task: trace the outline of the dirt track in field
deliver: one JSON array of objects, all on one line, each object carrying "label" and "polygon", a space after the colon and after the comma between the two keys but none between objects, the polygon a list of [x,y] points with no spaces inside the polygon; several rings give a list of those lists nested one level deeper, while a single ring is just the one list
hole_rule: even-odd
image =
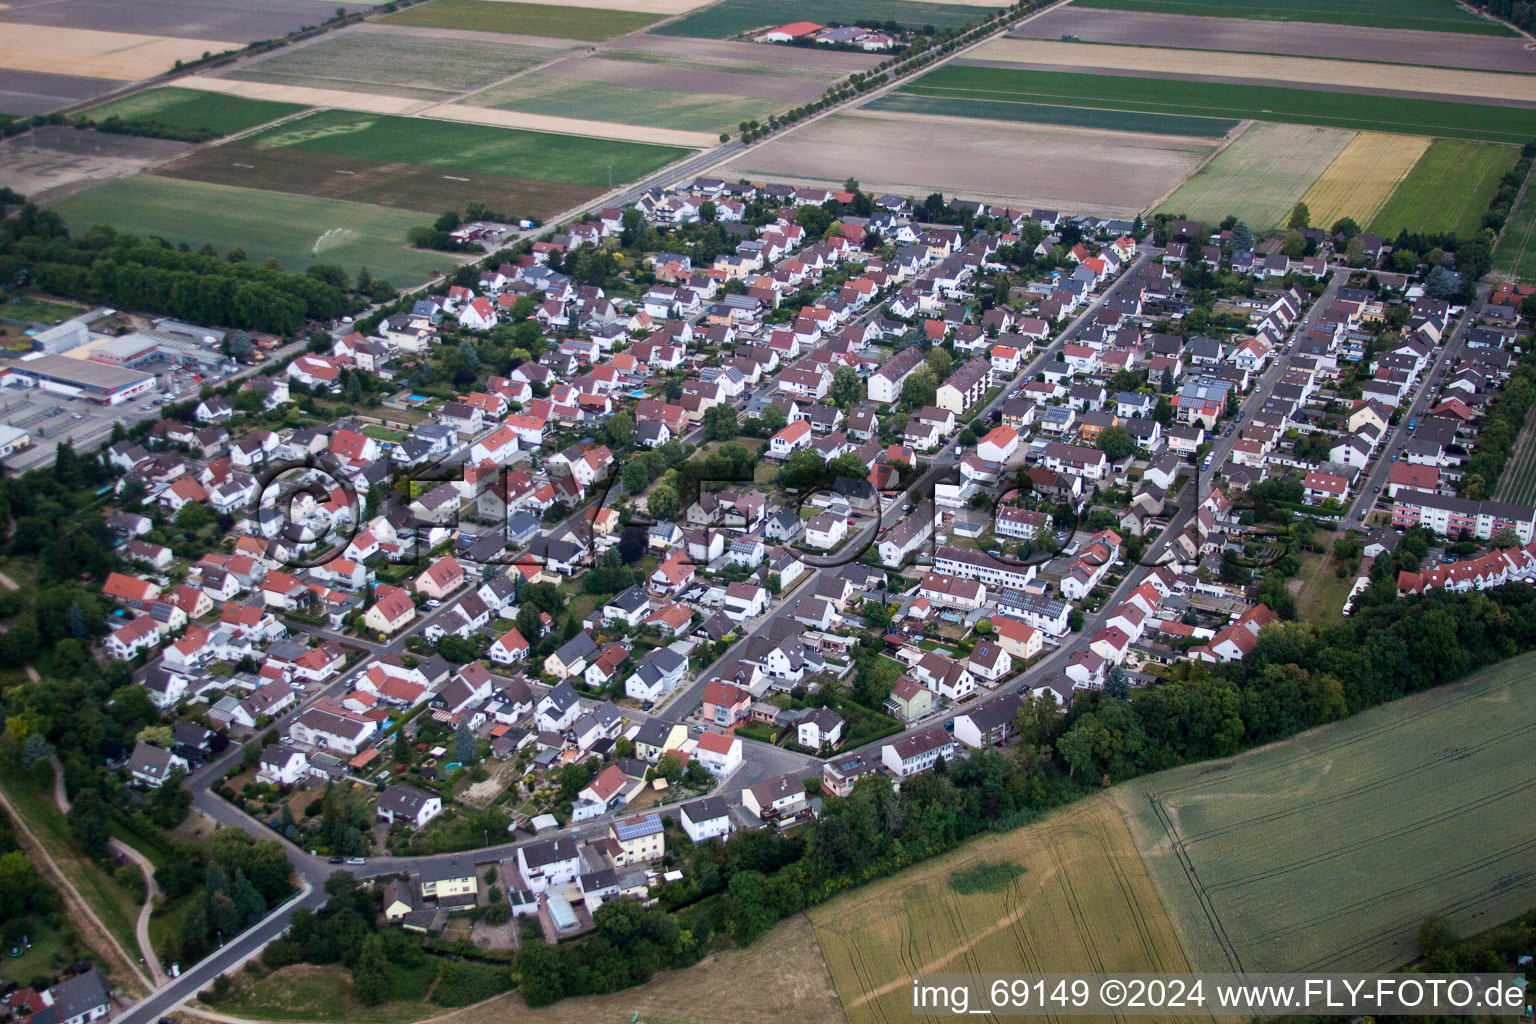
[{"label": "dirt track in field", "polygon": [[208,148],[155,170],[158,175],[217,184],[344,200],[394,208],[428,212],[461,208],[467,198],[480,199],[493,209],[521,209],[540,219],[574,206],[604,191],[600,188],[463,172],[444,173],[443,169],[408,163],[378,164],[368,160],[316,152],[299,153],[287,148],[265,148],[238,142]]},{"label": "dirt track in field", "polygon": [[1536,52],[1524,49],[1524,39],[1399,29],[1328,25],[1324,31],[1314,24],[1081,8],[1065,5],[1034,18],[1016,32],[1019,37],[1058,39],[1070,33],[1087,42],[1273,54],[1536,73]]},{"label": "dirt track in field", "polygon": [[253,99],[286,102],[321,108],[325,107],[387,115],[409,115],[432,105],[432,101],[365,92],[198,76],[188,76],[176,81],[178,86]]},{"label": "dirt track in field", "polygon": [[710,148],[717,144],[717,137],[711,133],[598,121],[458,104],[443,104],[426,112],[425,116],[446,120],[553,133],[622,140],[632,142],[698,149]]}]

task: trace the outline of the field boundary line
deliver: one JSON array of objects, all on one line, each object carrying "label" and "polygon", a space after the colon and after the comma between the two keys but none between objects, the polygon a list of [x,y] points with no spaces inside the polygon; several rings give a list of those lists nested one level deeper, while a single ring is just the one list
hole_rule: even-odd
[{"label": "field boundary line", "polygon": [[1209,166],[1217,157],[1249,132],[1257,122],[1252,119],[1241,119],[1239,124],[1189,175],[1174,185],[1155,201],[1147,206],[1145,211],[1149,213],[1156,210],[1165,203],[1181,188]]}]

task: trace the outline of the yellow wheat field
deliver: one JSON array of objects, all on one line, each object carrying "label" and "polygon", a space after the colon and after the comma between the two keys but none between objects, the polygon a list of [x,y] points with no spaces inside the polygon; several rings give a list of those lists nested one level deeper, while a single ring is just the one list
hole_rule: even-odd
[{"label": "yellow wheat field", "polygon": [[1326,228],[1342,217],[1350,217],[1363,227],[1368,225],[1427,149],[1431,140],[1427,138],[1375,132],[1362,132],[1355,137],[1312,185],[1301,200],[1307,205],[1312,223]]},{"label": "yellow wheat field", "polygon": [[177,38],[77,28],[7,23],[0,37],[0,69],[55,73],[112,80],[135,81],[168,72],[177,60],[187,61],[199,58],[205,53],[218,53],[238,48],[243,44],[221,41]]},{"label": "yellow wheat field", "polygon": [[[817,937],[850,1024],[892,1024],[940,1019],[912,1015],[911,976],[917,972],[1185,972],[1191,968],[1114,802],[1102,794],[1081,801],[1036,824],[970,842],[958,850],[849,893],[809,912]],[[965,868],[1002,861],[1024,871],[998,890],[961,894],[951,886],[951,876]]]}]

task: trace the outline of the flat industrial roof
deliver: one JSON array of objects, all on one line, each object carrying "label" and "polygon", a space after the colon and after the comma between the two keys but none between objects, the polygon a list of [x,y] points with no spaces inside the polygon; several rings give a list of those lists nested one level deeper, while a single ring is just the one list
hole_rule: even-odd
[{"label": "flat industrial roof", "polygon": [[156,374],[129,369],[62,355],[46,354],[36,358],[23,360],[13,364],[11,368],[16,372],[44,376],[63,382],[106,391],[113,391],[136,384],[146,379],[154,379]]}]

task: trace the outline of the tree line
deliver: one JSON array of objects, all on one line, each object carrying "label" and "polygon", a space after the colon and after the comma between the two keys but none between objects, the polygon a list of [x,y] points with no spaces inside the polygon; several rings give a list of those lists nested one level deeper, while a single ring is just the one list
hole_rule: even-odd
[{"label": "tree line", "polygon": [[[173,246],[162,239],[120,235],[109,225],[99,225],[74,238],[59,215],[22,202],[15,216],[0,222],[0,287],[13,288],[28,284],[61,297],[175,317],[196,323],[222,325],[286,335],[296,334],[307,320],[329,320],[361,308],[362,302],[326,274],[297,274],[284,271],[273,262],[251,264],[238,249],[219,259],[209,245],[198,251]],[[0,213],[10,206],[0,198]]]}]

